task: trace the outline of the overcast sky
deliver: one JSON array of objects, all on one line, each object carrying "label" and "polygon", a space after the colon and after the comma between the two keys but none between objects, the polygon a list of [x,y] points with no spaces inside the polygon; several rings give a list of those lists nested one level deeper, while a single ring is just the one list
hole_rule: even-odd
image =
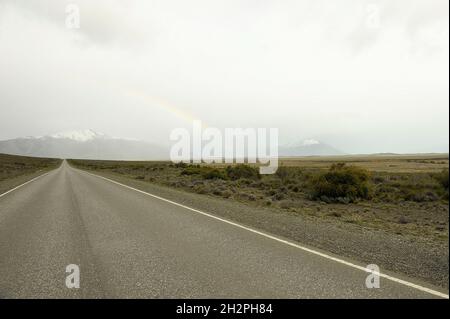
[{"label": "overcast sky", "polygon": [[[0,140],[30,135],[43,135],[60,131],[88,128],[114,136],[168,143],[170,131],[177,127],[190,127],[192,119],[198,119],[213,127],[279,127],[281,144],[309,138],[320,139],[347,153],[398,152],[448,152],[449,138],[449,35],[448,0],[310,0],[269,0],[139,1],[87,0],[83,1],[41,0],[0,0]],[[80,11],[80,29],[66,28],[67,3],[78,4]]]}]

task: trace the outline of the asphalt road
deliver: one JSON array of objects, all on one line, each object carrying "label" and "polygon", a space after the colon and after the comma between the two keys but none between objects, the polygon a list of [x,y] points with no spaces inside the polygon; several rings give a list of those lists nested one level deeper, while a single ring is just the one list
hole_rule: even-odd
[{"label": "asphalt road", "polygon": [[[381,277],[380,288],[368,289],[365,284],[368,273],[348,265],[249,230],[122,186],[73,168],[64,162],[61,167],[5,195],[0,197],[0,298],[243,298],[432,298],[437,296],[425,291],[390,280]],[[66,287],[66,267],[69,263],[79,265],[81,277],[80,289]]]}]

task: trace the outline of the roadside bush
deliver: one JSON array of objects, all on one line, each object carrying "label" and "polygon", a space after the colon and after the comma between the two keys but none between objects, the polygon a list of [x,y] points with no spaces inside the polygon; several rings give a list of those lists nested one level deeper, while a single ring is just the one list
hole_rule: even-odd
[{"label": "roadside bush", "polygon": [[202,173],[202,177],[205,179],[226,179],[226,178],[225,174],[221,171],[217,169],[211,169],[207,170],[204,170]]},{"label": "roadside bush", "polygon": [[286,197],[285,193],[281,192],[277,192],[279,193],[275,193],[272,197],[273,202],[274,201],[278,201],[282,200]]},{"label": "roadside bush", "polygon": [[404,196],[405,200],[417,202],[430,202],[435,201],[439,199],[439,196],[435,194],[435,193],[431,191],[417,190],[408,190]]},{"label": "roadside bush", "polygon": [[437,174],[434,176],[437,181],[438,181],[440,185],[443,189],[442,196],[445,200],[448,200],[449,198],[449,171],[446,169],[441,172]]},{"label": "roadside bush", "polygon": [[181,171],[181,175],[194,175],[199,174],[199,176],[202,172],[202,171],[201,167],[197,166],[188,166]]},{"label": "roadside bush", "polygon": [[288,179],[287,178],[291,175],[287,167],[281,166],[282,167],[278,167],[278,168],[275,174],[276,174],[276,176],[282,180]]},{"label": "roadside bush", "polygon": [[203,185],[195,185],[193,188],[194,192],[200,194],[207,194],[208,192],[207,188]]},{"label": "roadside bush", "polygon": [[237,180],[242,178],[247,179],[259,179],[260,177],[259,170],[258,168],[243,164],[238,164],[234,166],[228,166],[226,169],[226,176],[232,180]]},{"label": "roadside bush", "polygon": [[275,176],[277,177],[286,184],[294,184],[301,180],[302,180],[306,177],[302,169],[297,167],[290,167],[282,166],[277,169]]},{"label": "roadside bush", "polygon": [[209,167],[193,166],[189,166],[187,167],[181,171],[181,175],[199,175],[204,179],[227,179],[227,176],[226,176],[224,171],[214,168]]},{"label": "roadside bush", "polygon": [[449,188],[449,172],[448,170],[444,170],[434,176],[435,178],[444,189],[448,190]]},{"label": "roadside bush", "polygon": [[172,165],[176,168],[185,168],[189,165],[186,163],[182,162],[178,162]]},{"label": "roadside bush", "polygon": [[373,182],[377,184],[381,184],[387,181],[385,179],[383,176],[376,176],[374,177],[373,178]]},{"label": "roadside bush", "polygon": [[343,163],[339,163],[337,164],[333,164],[328,171],[319,175],[312,179],[311,183],[312,193],[312,198],[315,200],[321,200],[327,202],[353,202],[359,199],[368,199],[370,195],[369,181],[370,175],[367,170],[353,166],[347,166]]}]

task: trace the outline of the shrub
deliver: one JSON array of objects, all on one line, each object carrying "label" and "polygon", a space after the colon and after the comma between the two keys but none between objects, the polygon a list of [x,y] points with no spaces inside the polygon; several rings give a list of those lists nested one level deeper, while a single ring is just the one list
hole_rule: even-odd
[{"label": "shrub", "polygon": [[254,182],[252,181],[254,180],[245,178],[241,178],[236,181],[236,184],[241,187],[248,187]]},{"label": "shrub", "polygon": [[385,182],[385,178],[382,176],[377,176],[373,177],[373,182],[377,184],[380,184]]},{"label": "shrub", "polygon": [[178,162],[173,165],[175,168],[185,168],[189,165],[186,163],[182,162]]},{"label": "shrub", "polygon": [[279,193],[275,193],[272,197],[272,200],[275,201],[279,201],[285,198],[285,193],[281,192],[277,192]]},{"label": "shrub", "polygon": [[444,189],[447,190],[449,189],[449,172],[448,170],[444,170],[437,174],[435,174],[435,178]]},{"label": "shrub", "polygon": [[443,190],[443,191],[440,192],[445,200],[448,200],[449,198],[449,171],[446,169],[445,169],[439,173],[434,175],[434,177],[439,183]]},{"label": "shrub", "polygon": [[327,202],[334,202],[338,201],[343,202],[353,202],[358,199],[366,199],[370,197],[369,184],[370,173],[367,170],[353,166],[347,166],[343,163],[333,164],[327,172],[323,173],[312,179],[312,198],[316,200],[321,200]]},{"label": "shrub", "polygon": [[194,192],[198,193],[199,194],[206,194],[208,193],[207,188],[203,185],[195,185],[193,188]]},{"label": "shrub", "polygon": [[226,179],[226,177],[223,172],[217,169],[210,169],[208,170],[204,170],[202,173],[202,177],[205,179]]},{"label": "shrub", "polygon": [[278,168],[275,174],[276,174],[277,178],[278,177],[282,180],[284,180],[289,177],[289,172],[287,168],[283,166],[282,167],[278,167]]},{"label": "shrub", "polygon": [[429,202],[436,201],[439,197],[434,193],[432,191],[416,190],[411,189],[411,190],[406,191],[404,198],[405,200],[417,202]]},{"label": "shrub", "polygon": [[201,174],[202,172],[201,168],[196,166],[188,166],[181,171],[181,175],[192,175]]},{"label": "shrub", "polygon": [[237,180],[241,178],[250,179],[256,179],[260,178],[259,172],[258,168],[243,164],[237,164],[239,165],[232,166],[228,166],[226,169],[226,173],[228,177],[232,180]]},{"label": "shrub", "polygon": [[193,166],[189,166],[187,167],[181,171],[181,175],[201,175],[202,178],[207,179],[227,179],[227,177],[223,171],[221,170],[209,167]]}]

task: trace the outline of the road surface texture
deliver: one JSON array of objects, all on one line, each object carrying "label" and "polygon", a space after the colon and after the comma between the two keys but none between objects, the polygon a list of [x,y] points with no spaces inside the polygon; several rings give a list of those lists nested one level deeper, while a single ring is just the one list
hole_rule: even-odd
[{"label": "road surface texture", "polygon": [[[428,298],[439,297],[435,290],[429,291],[423,285],[414,287],[381,277],[380,289],[368,289],[365,284],[367,273],[328,255],[320,255],[277,239],[163,200],[73,168],[64,162],[61,167],[19,188],[0,197],[0,298],[296,298]],[[79,265],[81,274],[80,289],[66,288],[66,267],[69,263]]]}]

